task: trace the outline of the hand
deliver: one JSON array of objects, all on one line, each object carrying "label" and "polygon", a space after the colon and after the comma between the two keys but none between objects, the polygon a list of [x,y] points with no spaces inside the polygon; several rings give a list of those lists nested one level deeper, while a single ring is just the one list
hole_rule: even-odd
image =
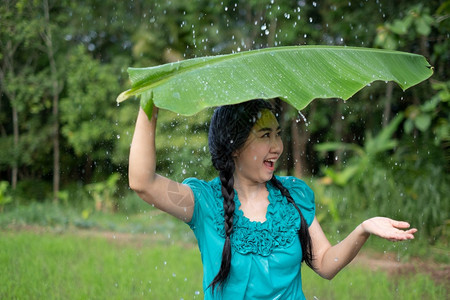
[{"label": "hand", "polygon": [[407,230],[402,230],[410,228],[410,224],[406,222],[393,220],[388,218],[382,217],[376,217],[364,221],[361,225],[362,229],[367,233],[376,235],[382,238],[392,241],[401,241],[405,240],[414,239],[414,234],[418,230],[414,228]]}]

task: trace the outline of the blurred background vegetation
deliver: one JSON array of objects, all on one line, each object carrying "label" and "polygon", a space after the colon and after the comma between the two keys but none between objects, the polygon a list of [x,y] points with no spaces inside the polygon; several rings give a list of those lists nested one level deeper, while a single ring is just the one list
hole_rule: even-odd
[{"label": "blurred background vegetation", "polygon": [[[285,152],[278,170],[279,175],[296,175],[306,181],[315,189],[319,220],[337,232],[368,216],[381,215],[408,220],[420,230],[420,237],[428,243],[448,245],[449,228],[450,114],[450,56],[450,1],[331,0],[319,1],[292,0],[242,1],[173,0],[169,1],[98,1],[3,0],[0,6],[0,213],[0,226],[16,223],[56,224],[89,227],[96,212],[131,215],[146,209],[129,190],[127,180],[128,153],[138,109],[138,101],[128,101],[118,106],[115,101],[118,94],[129,87],[127,67],[147,67],[194,57],[223,54],[267,47],[295,45],[336,45],[393,49],[424,55],[434,68],[434,75],[428,80],[404,92],[393,83],[377,82],[359,92],[346,103],[338,99],[318,99],[300,113],[284,104],[282,118]],[[210,179],[217,175],[211,166],[207,144],[207,132],[211,110],[206,110],[189,119],[166,111],[160,113],[157,138],[158,152],[158,172],[179,181],[190,176]]]}]

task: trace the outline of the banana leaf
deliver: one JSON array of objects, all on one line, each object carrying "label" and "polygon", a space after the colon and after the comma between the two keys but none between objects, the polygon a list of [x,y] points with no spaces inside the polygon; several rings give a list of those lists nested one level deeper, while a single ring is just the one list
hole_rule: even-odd
[{"label": "banana leaf", "polygon": [[118,96],[117,101],[121,102],[132,96],[141,97],[141,105],[149,117],[153,105],[184,115],[192,115],[208,107],[238,103],[257,98],[267,99],[279,97],[300,111],[316,98],[340,98],[346,100],[367,85],[377,80],[394,81],[404,90],[423,81],[431,76],[433,72],[432,68],[423,56],[404,52],[377,49],[331,46],[291,46],[285,47],[268,48],[225,55],[195,58],[148,68],[129,68],[128,72],[133,87]]}]

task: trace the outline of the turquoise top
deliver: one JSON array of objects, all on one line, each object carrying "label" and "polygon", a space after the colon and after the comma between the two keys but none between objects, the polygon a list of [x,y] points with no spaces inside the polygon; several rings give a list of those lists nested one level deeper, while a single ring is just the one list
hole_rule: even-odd
[{"label": "turquoise top", "polygon": [[[191,187],[195,198],[195,206],[192,219],[188,224],[193,231],[197,239],[203,265],[203,286],[205,299],[305,299],[302,289],[301,272],[301,263],[302,251],[297,231],[300,227],[300,219],[299,214],[293,205],[289,203],[279,190],[269,182],[266,185],[269,192],[269,203],[265,222],[250,221],[239,208],[241,204],[235,191],[235,199],[236,208],[233,222],[234,226],[231,237],[232,257],[230,275],[222,291],[216,290],[213,295],[209,285],[220,269],[222,251],[225,239],[223,203],[220,179],[216,178],[209,182],[193,178],[187,178],[183,183]],[[313,191],[301,180],[294,177],[277,177],[290,192],[297,205],[301,210],[309,227],[314,219],[315,209]]]}]

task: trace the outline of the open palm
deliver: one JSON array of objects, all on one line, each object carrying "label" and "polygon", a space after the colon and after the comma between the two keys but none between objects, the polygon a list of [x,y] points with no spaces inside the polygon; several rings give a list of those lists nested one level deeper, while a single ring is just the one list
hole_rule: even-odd
[{"label": "open palm", "polygon": [[389,218],[381,217],[374,217],[363,222],[362,225],[363,229],[368,233],[373,234],[385,239],[393,241],[401,241],[405,240],[414,239],[414,234],[418,230],[414,228],[410,229],[410,224],[406,222],[393,220]]}]

